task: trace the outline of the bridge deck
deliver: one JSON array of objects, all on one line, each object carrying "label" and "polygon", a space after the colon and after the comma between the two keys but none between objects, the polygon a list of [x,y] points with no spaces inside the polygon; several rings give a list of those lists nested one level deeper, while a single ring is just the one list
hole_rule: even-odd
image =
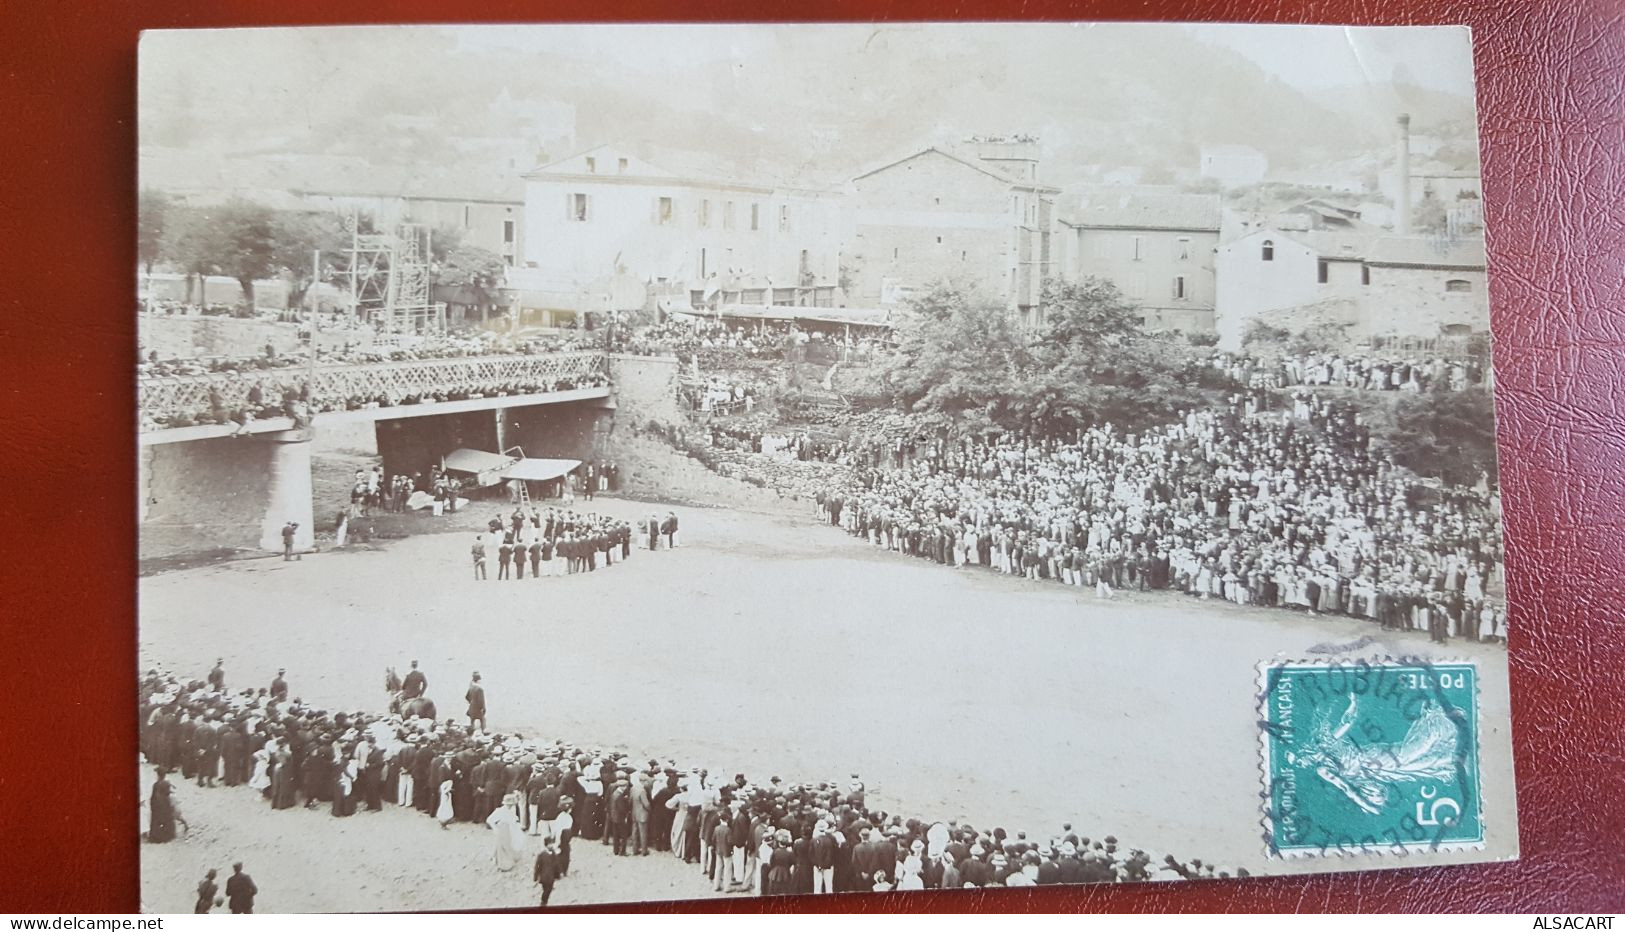
[{"label": "bridge deck", "polygon": [[[610,389],[600,385],[576,386],[607,378],[607,356],[596,351],[546,354],[488,356],[356,364],[325,364],[311,369],[303,367],[141,378],[137,381],[141,445],[232,435],[239,429],[236,423],[220,423],[246,409],[270,407],[281,409],[283,398],[302,398],[317,422],[341,420],[376,420],[608,397]],[[279,415],[255,420],[245,432],[258,433],[292,429],[293,418]]]},{"label": "bridge deck", "polygon": [[[384,406],[322,413],[315,416],[313,426],[356,421],[374,421],[448,414],[477,410],[490,410],[611,398],[612,388],[602,386],[552,392],[498,396],[442,402],[428,402],[409,405]],[[240,429],[234,424],[206,424],[139,432],[137,445],[146,446],[231,436]],[[294,419],[290,417],[270,417],[253,421],[242,433],[250,435],[283,432],[295,429]]]}]

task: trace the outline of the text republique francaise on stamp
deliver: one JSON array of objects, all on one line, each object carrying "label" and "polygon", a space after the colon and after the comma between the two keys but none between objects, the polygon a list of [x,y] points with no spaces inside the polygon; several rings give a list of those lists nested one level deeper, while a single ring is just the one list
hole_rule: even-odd
[{"label": "text republique francaise on stamp", "polygon": [[1261,666],[1261,735],[1265,844],[1270,856],[1350,855],[1454,850],[1481,847],[1484,837],[1478,765],[1478,673],[1475,663],[1401,660],[1271,662]]}]

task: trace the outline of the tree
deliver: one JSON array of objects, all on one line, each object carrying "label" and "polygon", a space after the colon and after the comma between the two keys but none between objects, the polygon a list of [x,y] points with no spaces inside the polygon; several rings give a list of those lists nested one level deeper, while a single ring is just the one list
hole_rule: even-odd
[{"label": "tree", "polygon": [[1105,421],[1140,428],[1168,420],[1183,409],[1204,403],[1200,362],[1194,350],[1182,340],[1153,338],[1140,332],[1138,310],[1108,281],[1089,279],[1075,283],[1046,281],[1042,294],[1045,322],[1036,332],[1021,329],[1005,308],[977,300],[943,285],[914,302],[914,320],[898,328],[899,350],[883,375],[896,401],[907,411],[965,429],[997,428],[1060,435]]},{"label": "tree", "polygon": [[[506,265],[502,258],[489,250],[473,245],[457,243],[436,264],[435,284],[442,288],[453,289],[468,300],[457,302],[479,307],[481,323],[486,322],[491,307],[496,304],[496,293],[505,280]],[[432,251],[440,252],[436,244]]]},{"label": "tree", "polygon": [[242,288],[242,304],[248,308],[254,307],[254,280],[268,276],[273,271],[277,248],[275,213],[270,208],[237,198],[218,209],[208,212],[206,230],[210,242],[209,249],[213,262],[222,272],[236,279]]},{"label": "tree", "polygon": [[192,301],[192,281],[195,276],[198,282],[197,304],[207,304],[206,277],[217,271],[208,213],[202,209],[171,204],[166,210],[164,228],[160,241],[160,254],[162,258],[180,268],[187,277],[187,303]]},{"label": "tree", "polygon": [[164,257],[164,244],[165,230],[171,204],[170,198],[161,192],[151,189],[141,189],[138,202],[138,259],[148,276],[152,274],[153,266]]},{"label": "tree", "polygon": [[1396,463],[1424,476],[1438,478],[1450,484],[1473,485],[1485,474],[1492,485],[1497,481],[1497,472],[1493,406],[1490,392],[1481,386],[1459,391],[1442,389],[1404,397],[1398,403],[1393,434],[1386,439]]},{"label": "tree", "polygon": [[1416,209],[1414,216],[1414,226],[1417,231],[1427,233],[1443,233],[1447,231],[1448,215],[1446,209],[1440,199],[1429,194],[1425,196],[1421,203]]},{"label": "tree", "polygon": [[351,241],[338,215],[323,212],[281,211],[274,215],[272,233],[274,245],[272,263],[287,274],[291,280],[287,304],[290,310],[302,306],[308,290],[322,278],[322,270],[315,267],[316,253],[321,252],[324,266],[336,259]]},{"label": "tree", "polygon": [[1105,352],[1141,337],[1139,309],[1127,300],[1113,283],[1104,279],[1089,277],[1077,282],[1067,282],[1051,279],[1044,281],[1040,298],[1044,313],[1041,346],[1051,354],[1078,347]]},{"label": "tree", "polygon": [[898,403],[906,410],[935,417],[973,431],[1006,423],[1024,371],[1030,367],[1025,339],[1006,310],[945,284],[909,301],[914,318],[898,328],[899,349],[882,374]]}]

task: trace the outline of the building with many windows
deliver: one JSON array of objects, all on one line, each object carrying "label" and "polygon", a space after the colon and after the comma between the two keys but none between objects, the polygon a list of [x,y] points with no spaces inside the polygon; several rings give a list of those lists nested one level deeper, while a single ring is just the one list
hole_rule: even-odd
[{"label": "building with many windows", "polygon": [[643,308],[657,294],[677,295],[702,305],[725,293],[751,297],[746,303],[833,302],[841,248],[839,192],[797,189],[712,175],[703,167],[660,165],[613,146],[600,146],[525,173],[525,234],[522,260],[510,271],[509,282],[520,306],[545,323],[562,324],[582,312]]},{"label": "building with many windows", "polygon": [[1076,281],[1093,276],[1113,282],[1127,298],[1141,308],[1143,325],[1150,330],[1177,330],[1188,333],[1213,332],[1216,290],[1214,254],[1219,242],[1221,210],[1218,196],[1105,188],[1082,192],[1069,207],[1062,210],[1058,226],[1058,273],[1063,280]]},{"label": "building with many windows", "polygon": [[938,282],[947,281],[1002,304],[1031,325],[1042,320],[1039,297],[1043,278],[1053,273],[1054,204],[1058,189],[1038,181],[1038,141],[1020,136],[1012,139],[972,139],[962,148],[928,147],[886,161],[854,176],[847,185],[846,222],[849,238],[844,253],[843,283],[848,301],[855,306],[894,306]]}]

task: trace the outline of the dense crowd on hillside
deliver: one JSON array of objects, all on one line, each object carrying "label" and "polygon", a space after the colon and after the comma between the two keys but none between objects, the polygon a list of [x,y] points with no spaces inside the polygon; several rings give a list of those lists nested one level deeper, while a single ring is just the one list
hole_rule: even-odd
[{"label": "dense crowd on hillside", "polygon": [[756,407],[755,390],[751,385],[741,380],[723,376],[713,375],[688,386],[682,394],[692,410],[704,414],[732,415],[752,413]]},{"label": "dense crowd on hillside", "polygon": [[617,327],[610,344],[614,351],[640,355],[672,355],[687,363],[709,350],[742,353],[749,358],[772,358],[781,355],[787,338],[800,332],[793,324],[786,322],[765,322],[725,321],[677,315],[658,323],[641,327]]},{"label": "dense crowd on hillside", "polygon": [[713,422],[706,426],[712,446],[717,449],[736,450],[801,461],[840,462],[847,449],[838,439],[816,437],[806,431],[794,430],[776,430],[769,427],[745,424],[733,425]]},{"label": "dense crowd on hillside", "polygon": [[204,679],[183,680],[154,669],[139,680],[140,754],[157,775],[148,799],[146,842],[174,841],[177,823],[191,831],[175,802],[170,775],[205,786],[245,787],[273,810],[324,807],[337,819],[390,806],[415,809],[445,826],[469,822],[493,829],[493,866],[507,872],[533,856],[532,876],[545,906],[556,882],[570,876],[572,845],[597,841],[618,856],[668,855],[692,866],[715,891],[778,894],[1034,885],[1230,876],[1213,865],[1127,847],[1110,834],[1091,840],[1066,823],[1042,835],[892,813],[871,802],[858,775],[793,782],[774,777],[753,780],[726,767],[698,767],[613,749],[488,728],[485,686],[475,672],[465,695],[468,716],[440,716],[428,694],[428,678],[415,661],[404,679],[388,678],[395,697],[388,713],[330,710],[304,702],[280,671],[267,687],[229,689],[219,662]]},{"label": "dense crowd on hillside", "polygon": [[1262,357],[1216,352],[1208,359],[1212,366],[1239,384],[1254,388],[1339,387],[1372,391],[1403,391],[1419,393],[1442,387],[1457,391],[1483,384],[1487,372],[1480,361],[1470,358],[1422,357],[1389,354],[1335,353],[1282,354],[1276,357]]},{"label": "dense crowd on hillside", "polygon": [[861,444],[849,458],[855,467],[817,495],[822,516],[873,544],[953,566],[976,567],[1092,589],[1102,598],[1119,589],[1173,589],[1199,598],[1369,619],[1387,628],[1426,631],[1434,639],[1506,640],[1505,605],[1491,594],[1501,583],[1503,552],[1498,506],[1489,494],[1469,488],[1426,486],[1410,480],[1371,454],[1369,434],[1347,405],[1316,401],[1307,422],[1192,412],[1172,426],[1135,435],[1109,425],[1081,432],[1072,442],[1011,438]]}]

